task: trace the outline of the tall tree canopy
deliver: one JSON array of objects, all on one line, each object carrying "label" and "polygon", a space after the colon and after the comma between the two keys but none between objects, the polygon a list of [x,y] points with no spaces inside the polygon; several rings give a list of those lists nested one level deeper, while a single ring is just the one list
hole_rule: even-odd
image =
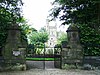
[{"label": "tall tree canopy", "polygon": [[98,0],[55,0],[55,2],[53,4],[56,6],[52,9],[52,13],[49,15],[52,16],[54,18],[60,18],[58,19],[63,20],[63,24],[62,22],[63,25],[69,24],[73,24],[77,26],[78,26],[81,31],[80,34],[81,42],[84,46],[85,55],[100,55],[100,1]]},{"label": "tall tree canopy", "polygon": [[[88,23],[92,21],[96,23],[98,23],[100,19],[99,20],[100,16],[100,12],[99,14],[100,10],[99,11],[100,6],[100,1],[96,0],[55,0],[54,5],[55,3],[55,7],[53,8],[51,16],[55,17],[59,17],[60,19],[60,20],[64,20],[63,24],[75,23],[79,23],[83,24],[84,23]],[[58,15],[61,13],[61,15],[59,16]]]},{"label": "tall tree canopy", "polygon": [[18,24],[21,18],[21,7],[23,4],[21,0],[0,0],[0,46],[3,46],[5,42],[7,35],[7,28],[10,24],[11,26],[13,22],[18,22]]}]

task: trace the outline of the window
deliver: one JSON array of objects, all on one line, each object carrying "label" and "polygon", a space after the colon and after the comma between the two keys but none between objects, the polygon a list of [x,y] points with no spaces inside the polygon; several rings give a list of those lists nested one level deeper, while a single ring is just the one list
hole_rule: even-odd
[{"label": "window", "polygon": [[53,40],[53,38],[50,39]]},{"label": "window", "polygon": [[51,42],[50,45],[52,44]]}]

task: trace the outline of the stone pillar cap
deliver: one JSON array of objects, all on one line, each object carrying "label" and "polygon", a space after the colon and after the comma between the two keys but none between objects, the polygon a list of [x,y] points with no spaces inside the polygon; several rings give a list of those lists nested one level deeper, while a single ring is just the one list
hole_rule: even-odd
[{"label": "stone pillar cap", "polygon": [[74,25],[70,25],[67,31],[66,32],[78,31],[79,31],[79,28],[78,27]]}]

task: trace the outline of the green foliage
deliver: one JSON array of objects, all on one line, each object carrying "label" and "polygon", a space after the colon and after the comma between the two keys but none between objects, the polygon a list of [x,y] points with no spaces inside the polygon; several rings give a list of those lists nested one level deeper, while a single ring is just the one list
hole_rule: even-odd
[{"label": "green foliage", "polygon": [[85,55],[100,55],[100,1],[98,0],[55,0],[55,2],[53,4],[56,6],[52,9],[52,13],[49,15],[52,16],[54,18],[58,18],[64,22],[62,24],[64,25],[68,24],[72,24],[74,23],[80,30],[80,35],[81,43],[84,45],[84,49]]},{"label": "green foliage", "polygon": [[40,32],[46,32],[46,30],[43,26],[39,31]]},{"label": "green foliage", "polygon": [[[63,24],[66,25],[64,24],[77,23],[82,23],[80,24],[92,22],[94,19],[96,21],[97,17],[98,19],[98,14],[99,10],[98,12],[99,3],[98,2],[100,1],[96,0],[95,1],[93,0],[55,0],[54,5],[55,3],[55,6],[52,10],[51,16],[55,17],[53,18],[59,17],[59,19],[64,21]],[[59,15],[60,14],[62,15]]]},{"label": "green foliage", "polygon": [[27,36],[29,33],[30,28],[25,19],[22,17],[19,21],[17,20],[20,24],[19,23],[21,30],[21,37],[22,39],[27,41],[28,40]]},{"label": "green foliage", "polygon": [[44,43],[47,42],[48,38],[48,35],[44,28],[39,31],[34,31],[36,30],[32,31],[32,32],[30,36],[29,35],[30,43],[31,44],[33,44],[34,48],[32,49],[34,53],[36,53],[40,54],[44,47]]},{"label": "green foliage", "polygon": [[81,25],[83,24],[79,25],[81,30],[80,34],[80,38],[81,42],[84,46],[84,51],[85,55],[100,55],[100,48],[99,43],[100,45],[100,35],[99,31],[95,29],[90,27],[89,25],[85,24]]},{"label": "green foliage", "polygon": [[67,41],[67,34],[63,32],[59,35],[59,36],[57,40],[58,40],[58,44],[59,44],[63,41]]},{"label": "green foliage", "polygon": [[48,38],[48,35],[45,28],[44,27],[39,30],[40,31],[33,30],[32,33],[29,38],[30,38],[32,44],[36,44],[43,43],[47,42]]},{"label": "green foliage", "polygon": [[45,32],[35,32],[31,35],[30,40],[31,38],[31,43],[35,43],[34,44],[38,42],[42,42],[43,43],[47,42],[48,38],[48,34]]},{"label": "green foliage", "polygon": [[21,37],[22,39],[27,41],[28,43],[28,49],[27,53],[29,54],[32,53],[30,54],[36,53],[35,49],[35,45],[31,43],[30,42],[30,38],[31,40],[30,36],[34,35],[32,34],[38,31],[34,28],[31,28],[29,24],[28,24],[26,19],[22,18],[20,21],[21,33]]},{"label": "green foliage", "polygon": [[[21,7],[23,4],[21,0],[4,0],[0,2],[0,7],[2,10],[1,9],[1,14],[3,14],[3,17],[6,19],[8,20],[6,21],[13,22],[15,21],[16,23],[16,20],[21,18]],[[3,9],[4,12],[2,12]],[[9,14],[8,15],[8,13],[9,13]]]},{"label": "green foliage", "polygon": [[[21,16],[20,12],[22,11],[20,9],[22,5],[22,1],[20,0],[0,0],[0,46],[4,46],[5,44],[5,43],[7,36],[7,28],[11,25],[12,25],[13,22],[17,22],[18,18],[20,21]],[[19,23],[19,22],[18,21],[18,23]]]},{"label": "green foliage", "polygon": [[61,48],[61,44],[56,44],[54,48]]}]

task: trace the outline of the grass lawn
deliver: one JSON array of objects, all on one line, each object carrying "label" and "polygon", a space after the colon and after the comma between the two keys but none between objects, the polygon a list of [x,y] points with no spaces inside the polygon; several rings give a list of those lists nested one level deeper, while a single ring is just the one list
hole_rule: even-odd
[{"label": "grass lawn", "polygon": [[49,61],[54,61],[54,58],[28,58],[27,56],[26,60],[30,60],[37,61],[44,61],[42,60]]}]

